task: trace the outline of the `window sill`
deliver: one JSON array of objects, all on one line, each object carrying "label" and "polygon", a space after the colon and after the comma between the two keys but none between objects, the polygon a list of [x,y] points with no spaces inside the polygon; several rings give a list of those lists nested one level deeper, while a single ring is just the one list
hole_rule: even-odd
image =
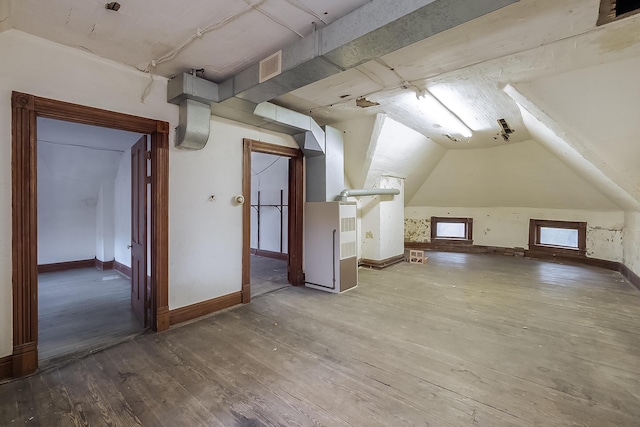
[{"label": "window sill", "polygon": [[473,240],[464,239],[444,238],[432,238],[431,241],[434,244],[442,244],[446,245],[450,244],[457,245],[473,245]]},{"label": "window sill", "polygon": [[575,249],[552,246],[534,245],[529,245],[529,251],[536,253],[552,255],[559,255],[580,258],[586,257],[586,250]]}]

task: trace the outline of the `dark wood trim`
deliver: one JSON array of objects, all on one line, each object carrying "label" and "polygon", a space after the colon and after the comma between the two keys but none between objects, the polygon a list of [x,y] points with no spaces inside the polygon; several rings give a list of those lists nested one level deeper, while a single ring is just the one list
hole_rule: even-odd
[{"label": "dark wood trim", "polygon": [[96,261],[95,257],[94,259],[90,259],[73,261],[64,262],[47,264],[41,264],[37,266],[38,270],[38,274],[62,271],[76,269],[97,267]]},{"label": "dark wood trim", "polygon": [[551,253],[551,252],[532,250],[525,250],[525,256],[529,258],[578,264],[593,266],[615,271],[619,271],[621,263],[614,261],[606,260],[573,254]]},{"label": "dark wood trim", "polygon": [[485,253],[489,252],[488,247],[476,245],[474,245],[470,242],[459,241],[453,242],[446,240],[438,240],[431,242],[411,242],[405,241],[405,249],[433,250],[437,251],[471,253]]},{"label": "dark wood trim", "polygon": [[554,262],[559,262],[592,266],[609,270],[617,271],[634,286],[640,290],[640,277],[625,265],[620,262],[583,256],[558,254],[551,253],[543,251],[525,250],[522,248],[513,248],[475,245],[449,245],[433,244],[429,242],[413,242],[405,241],[405,249],[416,249],[449,252],[489,254],[496,254],[514,256],[524,256],[528,258]]},{"label": "dark wood trim", "polygon": [[[529,250],[538,253],[548,253],[554,256],[581,257],[586,257],[586,234],[587,222],[582,222],[566,221],[548,220],[530,219],[529,234]],[[578,231],[578,248],[576,249],[553,246],[545,245],[540,244],[540,227],[546,227],[568,229],[574,229]]]},{"label": "dark wood trim", "polygon": [[242,209],[243,217],[242,272],[241,299],[242,303],[246,303],[250,302],[250,241],[251,237],[250,233],[251,215],[251,162],[252,140],[243,139],[243,179],[242,186],[245,199]]},{"label": "dark wood trim", "polygon": [[37,319],[38,306],[37,289],[37,192],[36,185],[37,181],[36,124],[35,97],[20,93],[12,92],[12,265],[13,299],[13,376],[18,377],[33,373],[37,368],[37,336],[38,332]]},{"label": "dark wood trim", "polygon": [[405,258],[404,254],[396,256],[387,258],[383,260],[359,259],[359,265],[376,269],[383,269],[387,267],[404,261]]},{"label": "dark wood trim", "polygon": [[251,144],[251,150],[254,152],[259,152],[265,154],[270,154],[279,156],[290,157],[302,157],[302,152],[298,149],[264,142],[255,140],[245,139],[245,141],[249,141]]},{"label": "dark wood trim", "polygon": [[[473,218],[455,217],[439,217],[431,216],[430,223],[431,241],[434,242],[438,241],[445,242],[452,244],[473,244]],[[446,238],[437,236],[437,226],[438,222],[457,223],[466,223],[465,232],[466,237],[464,239],[458,238]]]},{"label": "dark wood trim", "polygon": [[38,355],[36,342],[28,342],[28,343],[16,345],[14,343],[12,359],[12,376],[15,378],[27,375],[36,371],[38,366]]},{"label": "dark wood trim", "polygon": [[630,268],[625,265],[621,263],[620,264],[620,268],[619,270],[623,276],[624,277],[633,285],[639,290],[640,290],[640,276],[639,276],[633,272]]},{"label": "dark wood trim", "polygon": [[303,184],[303,155],[301,150],[248,139],[243,139],[243,181],[242,186],[245,199],[242,210],[243,214],[242,275],[242,303],[250,303],[250,256],[251,252],[250,241],[251,199],[251,153],[255,152],[290,157],[289,168],[289,210],[288,233],[289,238],[288,271],[288,277],[289,283],[295,286],[300,286],[304,284],[302,265],[303,249],[303,209],[304,205]]},{"label": "dark wood trim", "polygon": [[236,292],[234,293],[215,298],[172,310],[168,313],[170,325],[174,325],[206,315],[217,311],[237,305],[242,303],[242,292]]},{"label": "dark wood trim", "polygon": [[13,367],[13,358],[10,354],[9,356],[1,357],[0,360],[0,381],[7,379],[12,377]]},{"label": "dark wood trim", "polygon": [[169,123],[162,121],[154,121],[154,130],[151,134],[151,169],[152,173],[151,194],[151,274],[152,278],[151,283],[151,323],[152,329],[159,332],[169,329],[170,324],[169,313],[169,273],[168,269],[169,257]]},{"label": "dark wood trim", "polygon": [[38,297],[37,290],[37,152],[36,136],[37,116],[123,130],[151,135],[152,145],[151,152],[153,172],[152,187],[152,214],[151,261],[154,280],[152,284],[153,320],[152,325],[155,330],[163,330],[169,328],[168,305],[168,144],[169,123],[165,122],[48,99],[12,91],[12,265],[13,303],[13,377],[19,377],[34,372],[37,368]]},{"label": "dark wood trim", "polygon": [[115,261],[114,262],[114,269],[126,277],[130,279],[131,279],[132,275],[132,272],[131,267],[125,265],[119,262]]},{"label": "dark wood trim", "polygon": [[288,274],[289,282],[294,286],[304,286],[305,282],[304,276],[303,265],[304,205],[304,171],[303,156],[301,150],[296,150],[299,156],[290,158],[289,165],[289,183],[290,193],[288,223],[289,223],[288,246],[289,258]]},{"label": "dark wood trim", "polygon": [[265,250],[263,249],[259,249],[251,248],[250,251],[251,254],[258,256],[270,258],[282,260],[288,260],[289,255],[286,253]]},{"label": "dark wood trim", "polygon": [[108,261],[102,261],[97,258],[95,258],[94,262],[95,268],[101,271],[113,270],[114,268],[115,261],[114,260]]}]

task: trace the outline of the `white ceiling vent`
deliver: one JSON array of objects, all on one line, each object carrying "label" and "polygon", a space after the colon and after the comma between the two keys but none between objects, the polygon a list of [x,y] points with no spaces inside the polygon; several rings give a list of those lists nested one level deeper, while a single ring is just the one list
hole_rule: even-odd
[{"label": "white ceiling vent", "polygon": [[259,83],[262,83],[282,73],[282,50],[279,51],[260,61],[259,66]]}]

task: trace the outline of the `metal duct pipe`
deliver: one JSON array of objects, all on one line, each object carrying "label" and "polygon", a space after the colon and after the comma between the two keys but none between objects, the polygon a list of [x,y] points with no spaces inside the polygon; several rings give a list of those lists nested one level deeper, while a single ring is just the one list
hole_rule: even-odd
[{"label": "metal duct pipe", "polygon": [[176,143],[176,147],[197,150],[203,149],[209,138],[211,113],[209,105],[190,99],[184,99],[179,105],[179,125],[177,129]]},{"label": "metal duct pipe", "polygon": [[183,75],[169,81],[168,102],[178,104],[185,98],[211,103],[211,114],[262,128],[293,135],[299,132],[290,127],[258,117],[253,113],[256,105],[377,58],[511,4],[520,0],[414,0],[410,1],[384,0],[371,0],[361,7],[304,37],[282,48],[282,74],[260,83],[260,63],[254,63],[246,69],[218,84],[193,76]]},{"label": "metal duct pipe", "polygon": [[345,201],[349,197],[365,196],[386,195],[400,195],[400,189],[344,189],[337,198],[337,201]]},{"label": "metal duct pipe", "polygon": [[303,143],[299,145],[306,155],[310,155],[325,154],[325,134],[321,127],[309,116],[277,105],[267,102],[262,102],[255,107],[253,114],[266,120],[295,130],[298,132],[302,131],[306,133]]}]

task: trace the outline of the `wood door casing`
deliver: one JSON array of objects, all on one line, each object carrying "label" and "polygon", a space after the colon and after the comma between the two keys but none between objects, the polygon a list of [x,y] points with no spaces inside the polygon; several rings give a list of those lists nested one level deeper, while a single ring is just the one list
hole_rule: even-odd
[{"label": "wood door casing", "polygon": [[249,139],[243,139],[243,192],[245,199],[243,209],[243,238],[242,261],[242,303],[250,303],[250,250],[251,194],[251,152],[257,152],[282,156],[290,158],[289,171],[289,208],[288,241],[289,245],[288,256],[288,282],[295,286],[304,285],[304,280],[302,267],[303,245],[303,153],[298,149],[266,143]]},{"label": "wood door casing", "polygon": [[11,127],[12,153],[12,256],[13,350],[10,369],[14,378],[30,374],[38,368],[37,343],[38,339],[37,246],[37,197],[36,150],[37,116],[151,135],[151,162],[154,173],[151,179],[152,190],[151,205],[151,273],[152,281],[150,326],[157,331],[169,329],[168,284],[168,204],[169,182],[169,122],[125,114],[36,96],[14,91],[12,95],[12,123]]},{"label": "wood door casing", "polygon": [[144,327],[148,327],[147,302],[147,210],[147,136],[143,135],[133,146],[131,150],[131,159],[132,163],[131,174],[131,205],[132,209],[131,214],[132,218],[131,223],[131,267],[132,271],[131,282],[131,306],[137,318]]}]

